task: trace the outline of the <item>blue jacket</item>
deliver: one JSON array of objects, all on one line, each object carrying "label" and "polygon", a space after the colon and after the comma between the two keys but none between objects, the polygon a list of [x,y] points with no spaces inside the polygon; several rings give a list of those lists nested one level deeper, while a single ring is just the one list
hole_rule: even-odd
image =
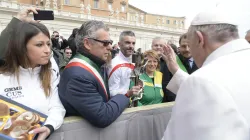
[{"label": "blue jacket", "polygon": [[[66,110],[66,116],[81,116],[95,126],[103,128],[109,125],[117,119],[123,111],[123,110],[129,106],[129,99],[125,96],[120,94],[111,98],[110,97],[107,85],[106,83],[107,95],[105,92],[97,78],[87,70],[81,67],[77,66],[73,66],[68,68],[63,71],[59,85],[59,96]],[[92,55],[87,53],[81,52],[82,55],[88,58],[93,62],[99,66],[99,67],[104,64],[104,62]],[[103,73],[102,78],[107,75]],[[104,79],[104,81],[108,81]]]},{"label": "blue jacket", "polygon": [[0,140],[15,140],[15,139],[8,136],[0,133]]}]

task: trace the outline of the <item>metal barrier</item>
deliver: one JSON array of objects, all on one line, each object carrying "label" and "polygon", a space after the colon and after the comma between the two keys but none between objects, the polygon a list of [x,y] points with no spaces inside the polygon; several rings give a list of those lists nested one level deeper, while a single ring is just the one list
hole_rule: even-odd
[{"label": "metal barrier", "polygon": [[159,104],[146,106],[142,107],[130,108],[126,109],[118,119],[113,123],[109,126],[105,128],[97,128],[93,126],[83,119],[79,117],[66,117],[64,123],[59,130],[55,131],[51,136],[49,140],[160,140],[162,138],[168,122],[170,118],[172,109],[173,103],[162,103],[164,104]]}]

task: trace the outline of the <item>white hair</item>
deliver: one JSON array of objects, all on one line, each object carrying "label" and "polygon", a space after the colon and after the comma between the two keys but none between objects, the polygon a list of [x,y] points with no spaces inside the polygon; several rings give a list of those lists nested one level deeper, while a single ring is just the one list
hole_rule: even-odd
[{"label": "white hair", "polygon": [[84,47],[84,44],[83,39],[86,38],[97,38],[96,33],[99,29],[103,29],[107,31],[109,30],[108,28],[102,21],[90,20],[91,21],[84,22],[78,31],[75,38],[75,42],[76,44],[77,50],[82,47]]},{"label": "white hair", "polygon": [[160,37],[156,37],[154,38],[153,38],[151,46],[153,46],[153,42],[157,40],[164,40],[165,43],[166,41],[164,38]]},{"label": "white hair", "polygon": [[207,37],[207,38],[210,43],[214,42],[223,43],[228,42],[230,40],[239,38],[239,35],[237,26],[229,24],[213,24],[209,25],[193,25],[189,27],[188,33],[189,35],[195,33],[196,31],[200,31],[203,35]]}]

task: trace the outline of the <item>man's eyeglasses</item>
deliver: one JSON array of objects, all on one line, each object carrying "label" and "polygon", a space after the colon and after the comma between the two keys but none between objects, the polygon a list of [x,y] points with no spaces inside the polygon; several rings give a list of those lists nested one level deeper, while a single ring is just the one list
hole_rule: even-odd
[{"label": "man's eyeglasses", "polygon": [[87,38],[90,39],[91,39],[98,42],[103,43],[104,48],[105,47],[109,46],[109,44],[112,45],[113,43],[113,41],[111,40],[100,40],[92,38]]},{"label": "man's eyeglasses", "polygon": [[66,52],[66,54],[73,54],[70,52]]}]

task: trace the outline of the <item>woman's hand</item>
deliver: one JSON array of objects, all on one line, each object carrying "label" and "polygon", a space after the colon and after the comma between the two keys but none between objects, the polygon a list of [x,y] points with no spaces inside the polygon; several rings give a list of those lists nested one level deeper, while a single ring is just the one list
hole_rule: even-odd
[{"label": "woman's hand", "polygon": [[33,135],[39,134],[39,135],[37,139],[38,140],[45,140],[50,134],[50,129],[45,126],[39,128],[37,128],[29,132],[29,134],[35,134]]},{"label": "woman's hand", "polygon": [[29,7],[31,8],[26,8],[22,10],[17,14],[16,18],[22,21],[27,22],[38,22],[40,21],[36,21],[28,17],[29,13],[39,14],[37,12],[38,9],[33,7]]}]

